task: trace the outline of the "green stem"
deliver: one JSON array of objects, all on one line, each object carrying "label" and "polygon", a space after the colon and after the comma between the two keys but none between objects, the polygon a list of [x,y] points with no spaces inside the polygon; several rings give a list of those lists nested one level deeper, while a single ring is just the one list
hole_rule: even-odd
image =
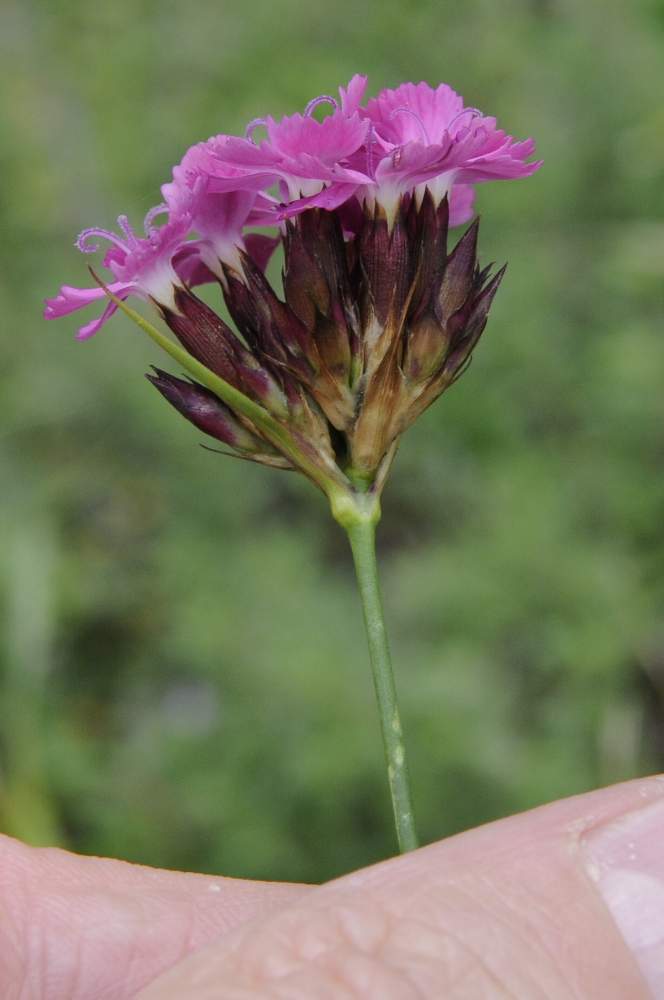
[{"label": "green stem", "polygon": [[364,516],[345,517],[341,522],[349,537],[362,604],[380,720],[399,850],[403,853],[417,848],[418,844],[414,822],[403,737],[393,673],[378,583],[375,547],[375,531],[379,513],[378,505],[375,501],[373,509]]}]

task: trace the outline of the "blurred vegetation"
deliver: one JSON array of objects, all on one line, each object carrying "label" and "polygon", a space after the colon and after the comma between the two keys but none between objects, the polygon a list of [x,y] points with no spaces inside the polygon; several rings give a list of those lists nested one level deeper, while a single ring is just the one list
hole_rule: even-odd
[{"label": "blurred vegetation", "polygon": [[71,246],[83,226],[110,225],[121,211],[139,221],[188,144],[216,132],[240,130],[251,117],[291,112],[360,71],[369,72],[371,91],[409,79],[445,80],[519,136],[535,135],[546,167],[528,182],[480,187],[483,258],[511,263],[471,372],[406,435],[387,494],[380,537],[384,585],[421,831],[426,840],[566,794],[646,772],[664,765],[664,420],[662,311],[664,108],[661,100],[664,5],[660,0],[474,0],[461,6],[445,0],[339,0],[335,3],[142,0],[93,5],[80,0],[4,0],[0,12],[0,172],[0,311],[2,327],[0,738],[0,828],[26,839],[153,864],[268,878],[321,880],[393,852],[391,820],[363,630],[345,541],[312,488],[293,476],[219,458],[198,448],[202,436],[168,409],[141,373],[163,357],[121,317],[85,346],[73,341],[74,319],[45,325],[40,302],[63,282],[87,284],[86,262]]}]

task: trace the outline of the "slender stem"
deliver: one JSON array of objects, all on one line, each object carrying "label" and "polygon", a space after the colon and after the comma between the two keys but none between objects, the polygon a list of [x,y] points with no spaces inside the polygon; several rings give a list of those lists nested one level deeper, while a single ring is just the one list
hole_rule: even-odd
[{"label": "slender stem", "polygon": [[418,847],[414,823],[402,730],[392,667],[378,583],[375,544],[376,516],[346,520],[344,526],[350,541],[362,603],[371,663],[378,706],[399,850],[402,854]]}]

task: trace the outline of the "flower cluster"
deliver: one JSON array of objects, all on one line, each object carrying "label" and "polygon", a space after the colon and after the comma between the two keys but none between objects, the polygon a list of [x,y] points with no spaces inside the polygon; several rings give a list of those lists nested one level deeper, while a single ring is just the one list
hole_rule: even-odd
[{"label": "flower cluster", "polygon": [[[502,274],[479,269],[476,257],[477,224],[473,225],[448,253],[447,229],[471,219],[476,182],[525,177],[537,170],[533,140],[517,141],[446,85],[404,84],[363,103],[366,78],[356,75],[336,98],[324,95],[311,101],[302,115],[252,120],[243,137],[220,134],[190,148],[162,190],[163,202],[148,213],[140,236],[121,215],[118,233],[95,228],[81,232],[76,245],[85,254],[97,251],[99,238],[110,243],[102,262],[112,277],[87,290],[65,286],[45,305],[47,319],[69,314],[97,301],[106,301],[102,314],[78,330],[82,340],[97,332],[129,295],[152,302],[195,366],[196,381],[181,380],[159,370],[149,380],[194,425],[226,444],[237,455],[278,467],[297,467],[326,490],[358,483],[379,489],[401,433],[462,372],[481,333]],[[192,289],[209,282],[218,283],[238,333],[233,331]],[[278,295],[265,277],[266,265],[278,244],[283,247],[283,295]]]}]

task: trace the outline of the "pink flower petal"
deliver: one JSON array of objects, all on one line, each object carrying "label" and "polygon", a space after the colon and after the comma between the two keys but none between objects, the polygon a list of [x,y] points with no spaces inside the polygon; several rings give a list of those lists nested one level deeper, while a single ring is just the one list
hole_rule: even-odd
[{"label": "pink flower petal", "polygon": [[449,204],[449,224],[451,228],[462,224],[468,221],[473,217],[474,211],[475,189],[473,185],[467,184],[455,183],[452,188],[448,196]]},{"label": "pink flower petal", "polygon": [[[80,327],[77,333],[77,339],[86,339],[95,334],[117,309],[117,305],[107,299],[105,290],[99,287],[89,288],[77,288],[70,286],[62,286],[58,295],[51,299],[46,299],[44,314],[45,319],[55,319],[79,310],[100,300],[106,300],[107,304],[101,316]],[[123,300],[135,290],[133,284],[115,282],[108,285],[109,290]]]},{"label": "pink flower petal", "polygon": [[[58,295],[45,301],[44,318],[53,319],[69,314],[97,301],[106,298],[106,293],[101,287],[85,288],[80,288],[64,285],[60,289]],[[131,287],[121,282],[113,282],[108,287],[114,294],[121,296],[126,288]]]},{"label": "pink flower petal", "polygon": [[349,116],[357,112],[359,108],[366,89],[367,79],[366,75],[354,74],[346,88],[339,87],[340,103],[341,109],[344,114]]}]

